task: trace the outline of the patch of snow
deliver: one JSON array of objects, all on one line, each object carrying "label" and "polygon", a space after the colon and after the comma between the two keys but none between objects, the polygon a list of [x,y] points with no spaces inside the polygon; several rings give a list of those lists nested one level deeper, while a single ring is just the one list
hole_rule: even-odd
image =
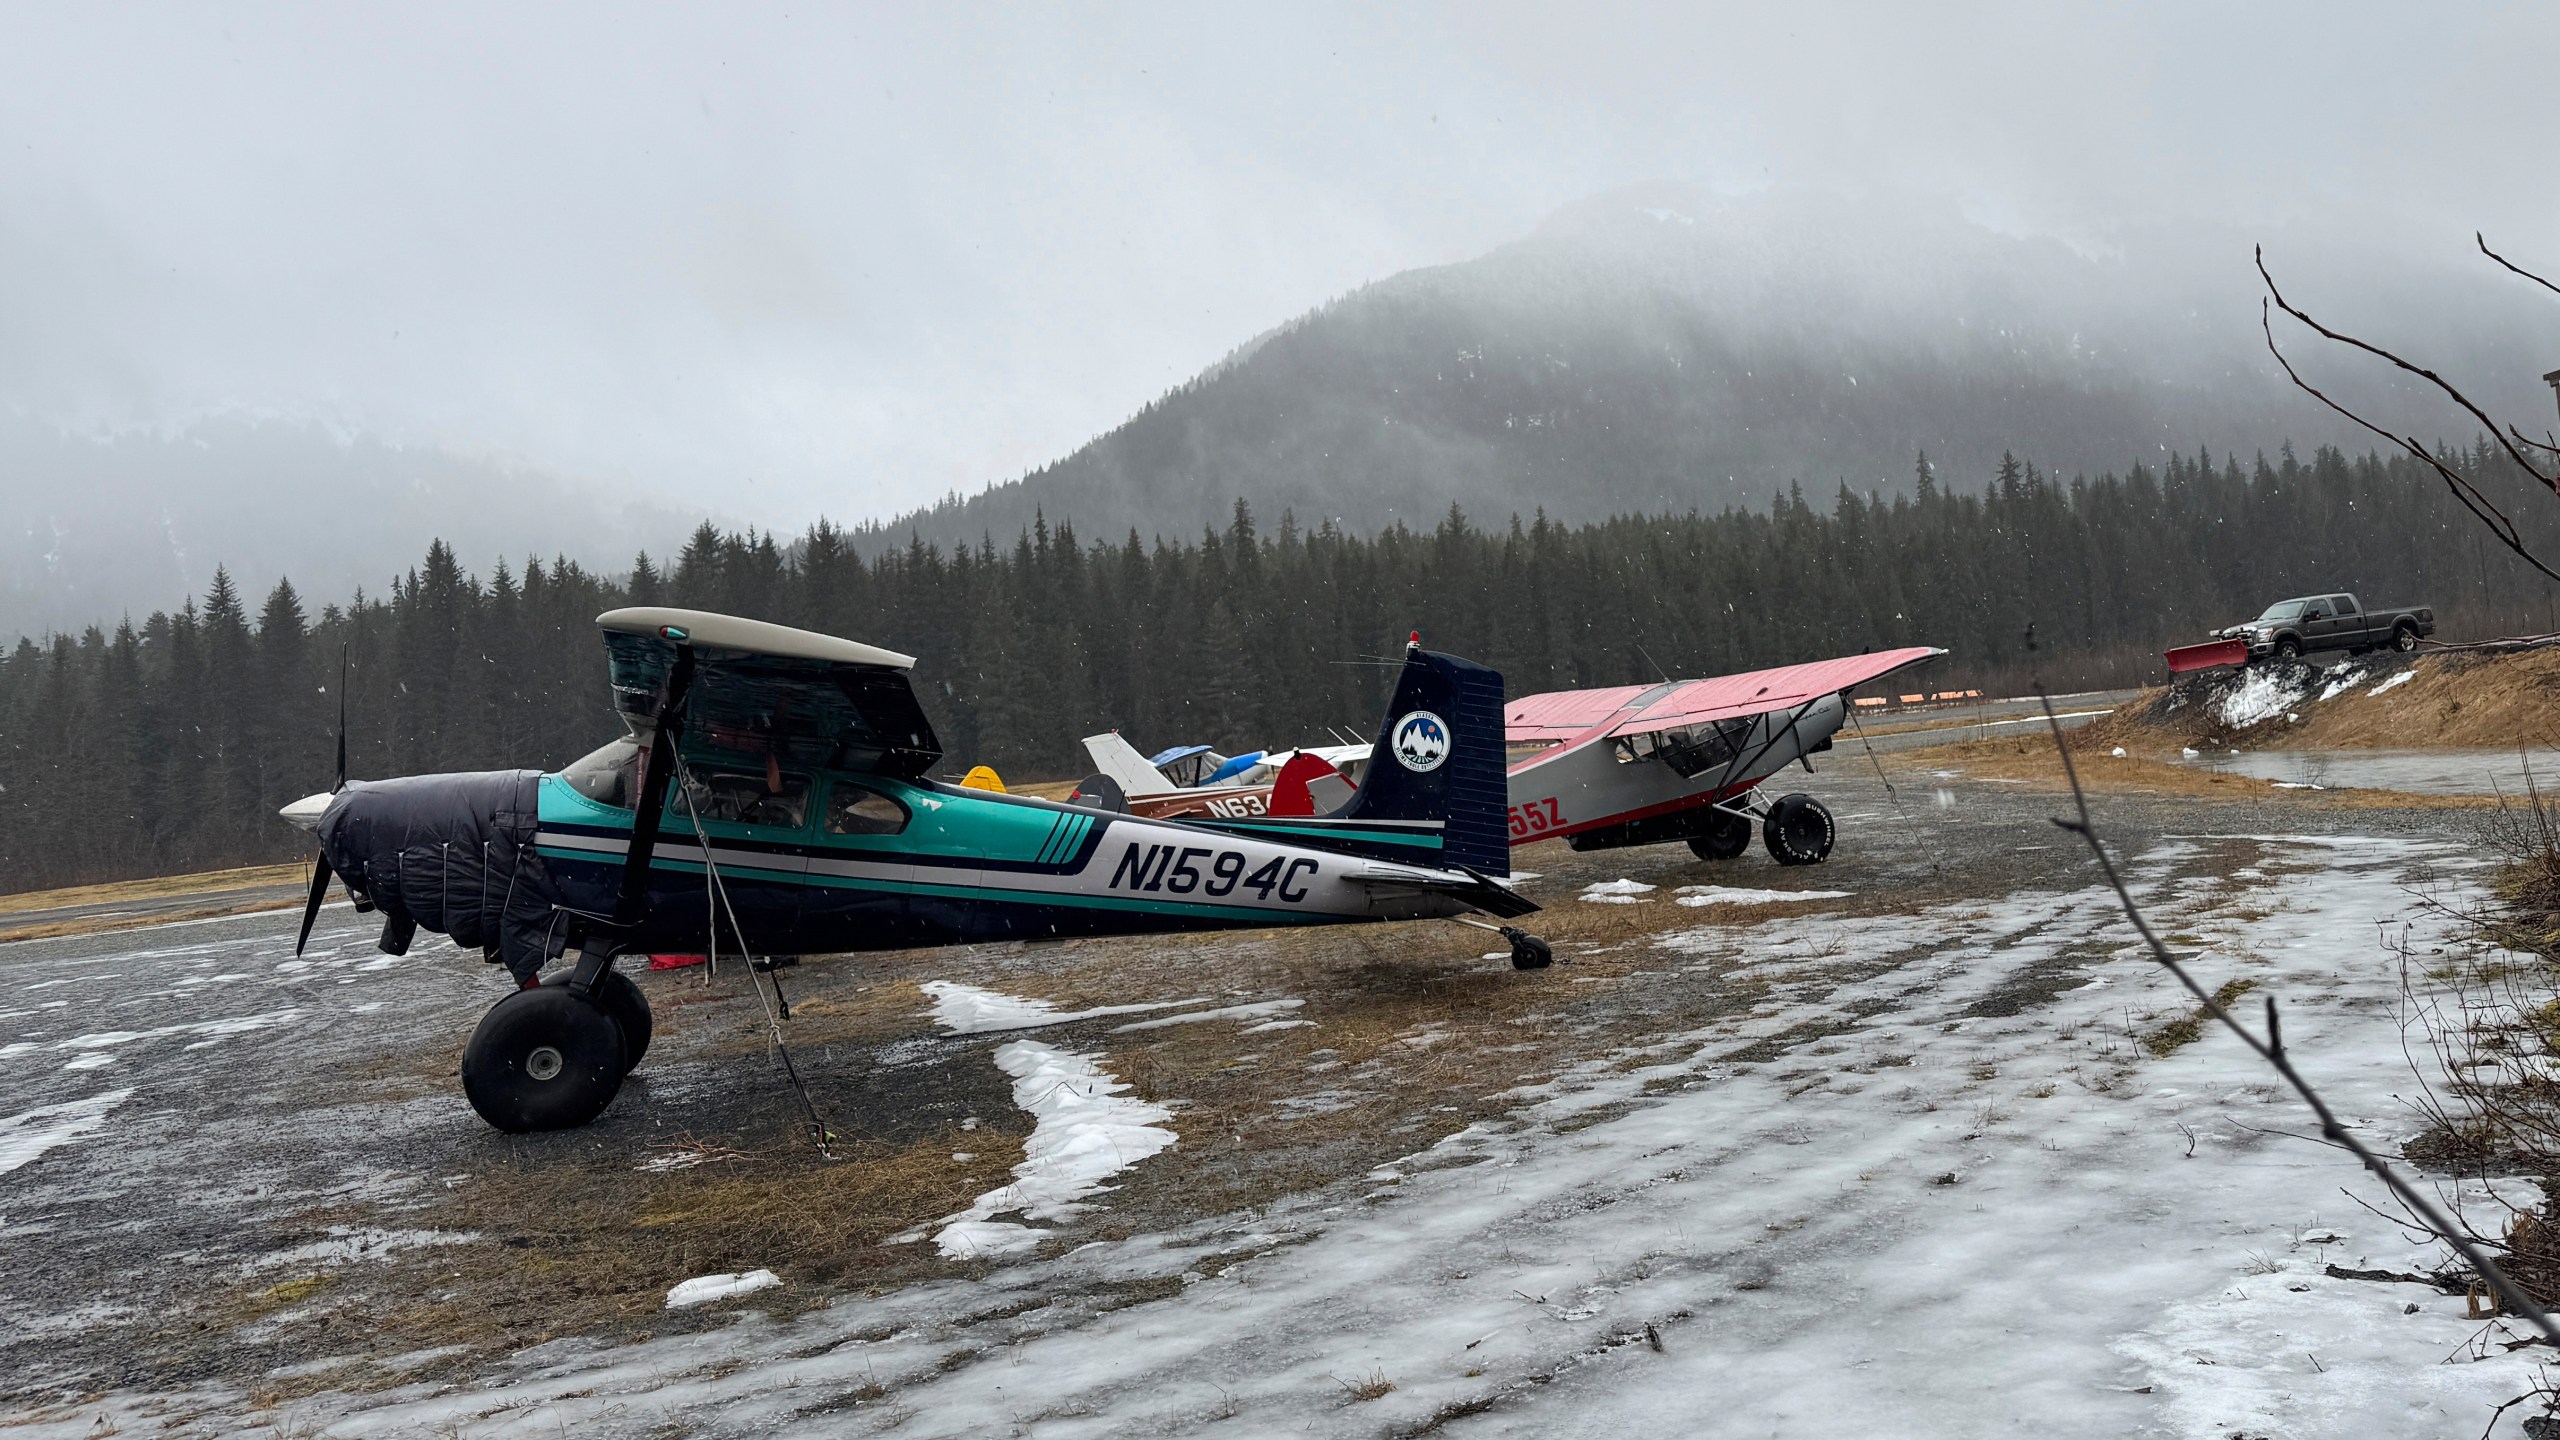
[{"label": "patch of snow", "polygon": [[2350,666],[2340,669],[2318,693],[2315,699],[2325,702],[2335,698],[2362,682],[2366,673],[2359,667]]},{"label": "patch of snow", "polygon": [[27,1165],[53,1148],[102,1129],[109,1113],[135,1093],[129,1088],[108,1091],[80,1100],[40,1107],[0,1120],[0,1175]]},{"label": "patch of snow", "polygon": [[721,1273],[692,1278],[679,1283],[667,1292],[665,1309],[685,1308],[778,1286],[783,1282],[769,1268],[740,1273]]},{"label": "patch of snow", "polygon": [[2417,676],[2415,670],[2408,670],[2395,675],[2376,686],[2368,692],[2369,697],[2377,697],[2400,686],[2407,684]]},{"label": "patch of snow", "polygon": [[2113,758],[2125,758],[2127,753],[2125,747],[2117,746],[2112,749],[2111,754]]},{"label": "patch of snow", "polygon": [[933,1018],[951,1034],[999,1032],[1043,1027],[1092,1018],[1172,1008],[1203,1003],[1201,999],[1094,1007],[1077,1011],[1062,1011],[1051,1002],[1005,994],[954,982],[934,980],[920,987],[934,1003]]},{"label": "patch of snow", "polygon": [[1062,1220],[1085,1211],[1084,1197],[1107,1189],[1107,1179],[1174,1144],[1178,1137],[1166,1124],[1173,1116],[1167,1107],[1127,1097],[1128,1086],[1103,1069],[1094,1056],[1061,1050],[1037,1041],[1019,1040],[998,1048],[992,1058],[1014,1081],[1014,1100],[1036,1122],[1010,1183],[979,1197],[967,1210],[946,1218],[933,1238],[945,1258],[1000,1255],[1032,1249],[1051,1232],[1028,1224],[999,1221],[996,1216],[1019,1212],[1026,1221]]},{"label": "patch of snow", "polygon": [[407,1250],[473,1243],[481,1238],[478,1233],[431,1230],[386,1230],[374,1227],[328,1226],[328,1238],[258,1257],[244,1268],[250,1273],[280,1268],[325,1267],[379,1260]]},{"label": "patch of snow", "polygon": [[1593,883],[1582,892],[1579,898],[1586,903],[1626,904],[1639,903],[1638,897],[1655,890],[1656,886],[1623,878],[1610,881]]},{"label": "patch of snow", "polygon": [[1821,890],[1788,891],[1705,885],[1679,886],[1675,903],[1689,907],[1728,903],[1751,904],[1823,900],[1850,897],[1852,892]]},{"label": "patch of snow", "polygon": [[1295,997],[1242,1004],[1186,1013],[1116,1026],[1110,1033],[1116,1034],[1156,1029],[1179,1025],[1226,1019],[1265,1020],[1303,1006],[1304,1001]]},{"label": "patch of snow", "polygon": [[2270,667],[2251,670],[2221,698],[2219,709],[2223,722],[2236,728],[2248,728],[2285,712],[2301,700],[2307,688],[2291,672]]}]

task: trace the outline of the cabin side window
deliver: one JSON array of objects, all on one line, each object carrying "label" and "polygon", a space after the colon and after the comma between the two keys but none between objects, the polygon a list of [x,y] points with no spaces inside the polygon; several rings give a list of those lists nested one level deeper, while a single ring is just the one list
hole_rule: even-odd
[{"label": "cabin side window", "polygon": [[606,744],[569,765],[562,773],[563,780],[585,799],[621,810],[635,807],[639,784],[639,759],[642,751],[635,741],[626,737]]},{"label": "cabin side window", "polygon": [[837,835],[896,834],[903,830],[910,815],[904,805],[884,794],[850,782],[837,781],[832,788],[826,812],[826,833]]},{"label": "cabin side window", "polygon": [[785,773],[777,776],[737,771],[688,769],[670,800],[670,808],[677,816],[771,828],[800,829],[805,825],[810,781],[804,776]]}]

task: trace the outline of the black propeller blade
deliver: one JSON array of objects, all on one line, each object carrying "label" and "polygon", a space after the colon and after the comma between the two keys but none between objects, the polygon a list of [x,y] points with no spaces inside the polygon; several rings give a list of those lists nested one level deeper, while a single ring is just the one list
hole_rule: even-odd
[{"label": "black propeller blade", "polygon": [[325,900],[327,887],[332,877],[332,871],[324,852],[315,855],[312,881],[294,953],[298,957],[302,954],[319,912]]},{"label": "black propeller blade", "polygon": [[346,647],[342,643],[341,656],[341,681],[337,695],[338,711],[336,733],[336,771],[332,790],[333,794],[344,789],[348,778],[347,744],[347,680],[348,668]]},{"label": "black propeller blade", "polygon": [[[315,852],[313,875],[295,950],[297,958],[302,954],[326,896],[326,891],[333,874],[323,846]],[[346,647],[342,644],[340,684],[337,691],[336,766],[332,795],[344,790],[348,776],[347,747],[347,706],[346,689],[348,666]]]}]

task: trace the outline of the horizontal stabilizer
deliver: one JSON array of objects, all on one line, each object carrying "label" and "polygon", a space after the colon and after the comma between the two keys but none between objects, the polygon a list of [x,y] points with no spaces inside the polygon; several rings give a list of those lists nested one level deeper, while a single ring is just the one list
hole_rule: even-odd
[{"label": "horizontal stabilizer", "polygon": [[1439,895],[1460,900],[1476,909],[1506,920],[1537,912],[1541,907],[1503,884],[1469,869],[1461,872],[1465,878],[1445,872],[1433,873],[1396,869],[1377,868],[1351,874],[1349,879],[1375,889]]}]

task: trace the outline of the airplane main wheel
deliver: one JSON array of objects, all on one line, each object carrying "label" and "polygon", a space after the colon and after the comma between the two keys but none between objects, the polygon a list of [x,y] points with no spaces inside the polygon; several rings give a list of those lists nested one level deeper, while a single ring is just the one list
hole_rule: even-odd
[{"label": "airplane main wheel", "polygon": [[1750,846],[1752,825],[1748,815],[1717,809],[1709,811],[1703,830],[1686,842],[1698,859],[1712,861],[1738,859]]},{"label": "airplane main wheel", "polygon": [[1782,865],[1804,865],[1822,862],[1832,850],[1836,831],[1829,810],[1812,797],[1799,792],[1783,796],[1772,805],[1762,824],[1763,839],[1772,858]]},{"label": "airplane main wheel", "polygon": [[[621,971],[609,971],[592,991],[590,998],[615,1024],[621,1035],[625,1072],[635,1069],[645,1055],[653,1037],[653,1019],[645,994],[635,981]],[[565,977],[550,983],[566,985]]]},{"label": "airplane main wheel", "polygon": [[473,1107],[491,1126],[510,1133],[572,1128],[589,1123],[610,1104],[625,1074],[625,1038],[621,1028],[601,1005],[562,986],[546,985],[509,994],[486,1013],[465,1049],[462,1069],[465,1094]]}]

